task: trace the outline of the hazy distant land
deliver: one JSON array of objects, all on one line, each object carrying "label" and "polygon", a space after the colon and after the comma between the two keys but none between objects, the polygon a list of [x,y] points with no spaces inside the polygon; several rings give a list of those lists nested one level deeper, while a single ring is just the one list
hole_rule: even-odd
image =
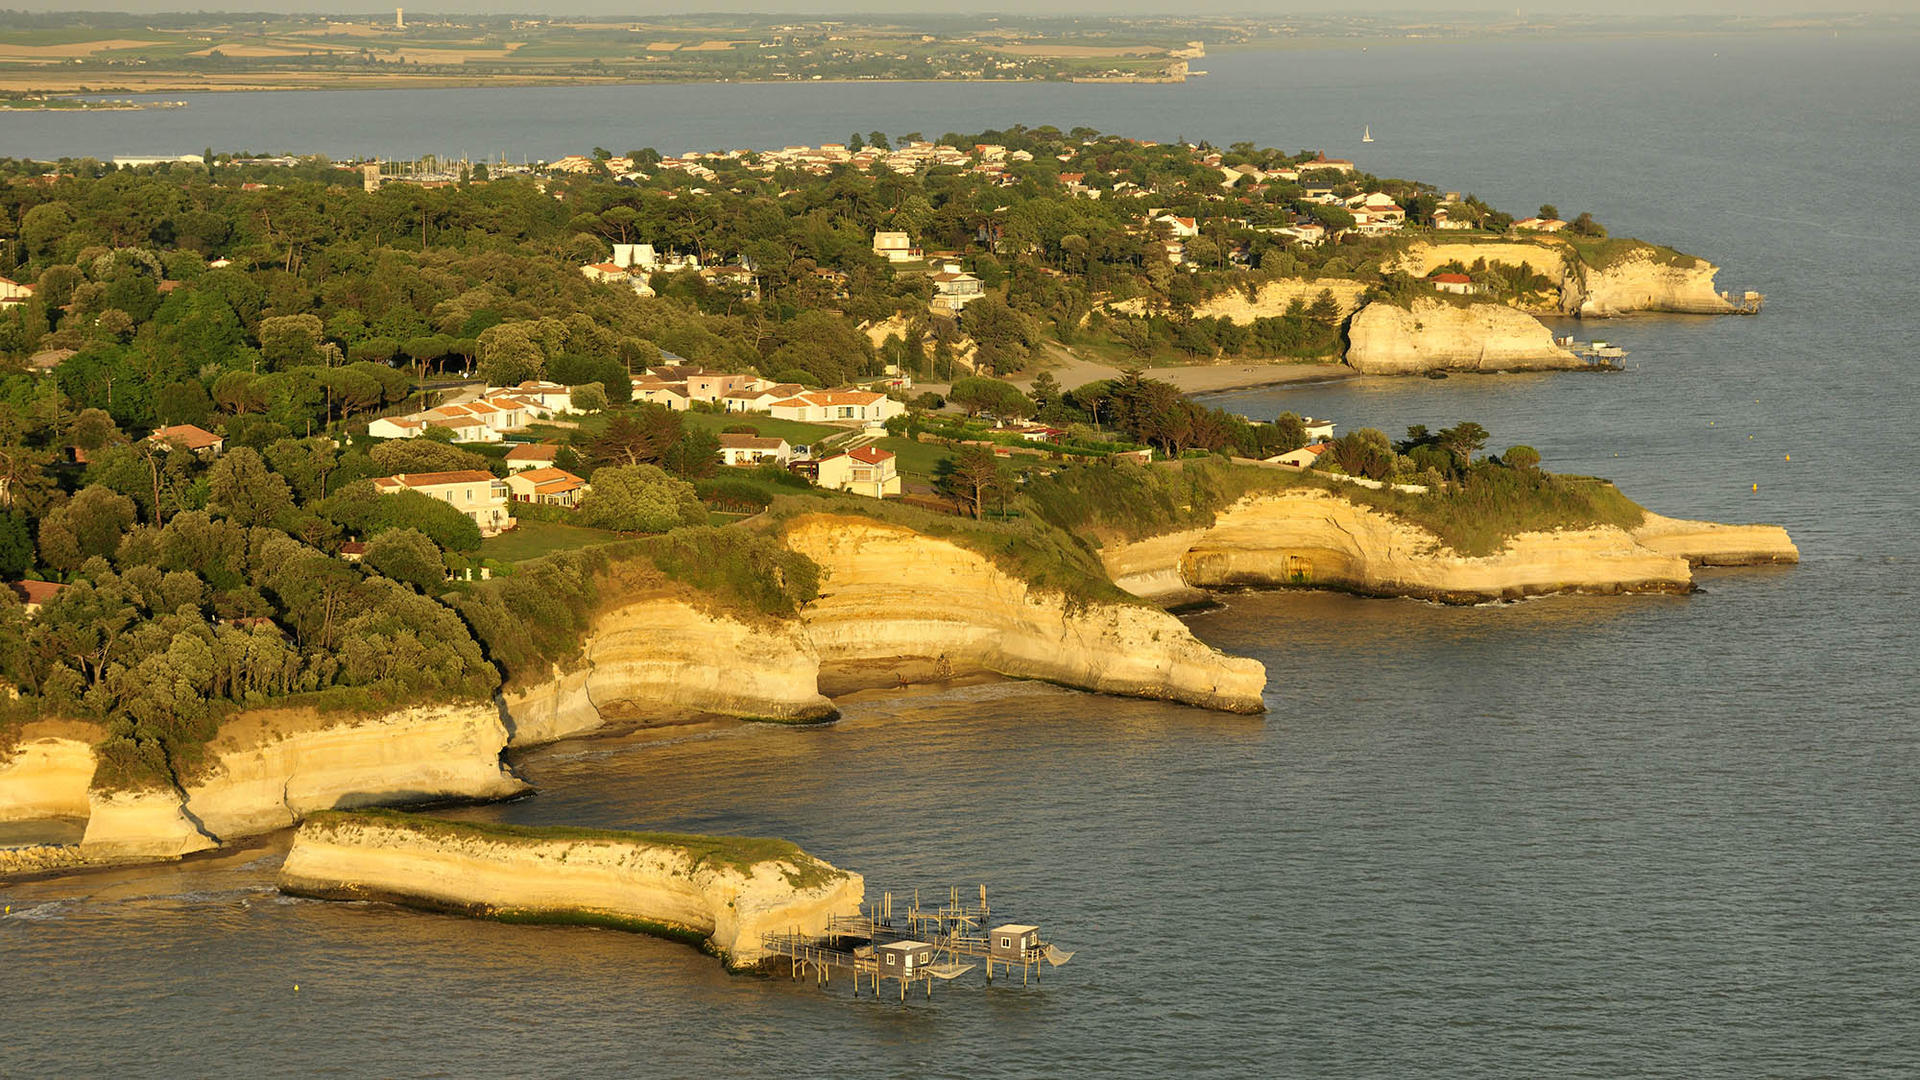
[{"label": "hazy distant land", "polygon": [[576,20],[452,15],[337,17],[301,14],[248,20],[214,13],[144,15],[93,13],[10,14],[0,34],[0,91],[66,93],[674,82],[857,80],[1178,82],[1201,74],[1206,50],[1254,46],[1347,47],[1368,43],[1595,36],[1715,34],[1821,30],[1853,33],[1897,26],[1888,16],[1618,18],[1468,15],[1441,17],[1334,16],[1075,19],[974,16],[786,20],[767,15],[681,15],[633,21],[605,18]]}]

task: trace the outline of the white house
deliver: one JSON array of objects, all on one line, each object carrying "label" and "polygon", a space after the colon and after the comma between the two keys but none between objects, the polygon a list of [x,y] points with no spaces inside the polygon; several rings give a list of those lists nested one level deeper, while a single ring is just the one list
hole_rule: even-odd
[{"label": "white house", "polygon": [[897,472],[895,454],[870,446],[863,447],[823,459],[818,464],[818,486],[825,488],[844,491],[874,498],[901,494],[901,480]]},{"label": "white house", "polygon": [[544,381],[527,380],[513,387],[490,388],[487,392],[489,396],[499,393],[503,393],[534,402],[555,414],[575,412],[571,399],[572,389],[565,385]]},{"label": "white house", "polygon": [[541,505],[556,505],[571,508],[577,506],[579,499],[590,490],[590,486],[581,478],[565,470],[550,466],[510,472],[504,482],[513,500]]},{"label": "white house", "polygon": [[554,467],[561,447],[553,442],[541,444],[525,444],[514,447],[507,452],[504,459],[510,474],[528,470]]},{"label": "white house", "polygon": [[0,305],[11,306],[25,303],[34,295],[35,285],[18,283],[4,277],[0,277]]},{"label": "white house", "polygon": [[1299,469],[1310,469],[1321,455],[1330,448],[1326,443],[1315,443],[1289,452],[1264,459],[1270,463],[1279,464]]},{"label": "white house", "polygon": [[403,439],[417,437],[425,432],[426,421],[412,417],[383,417],[370,422],[368,430],[368,434],[374,437],[386,439]]},{"label": "white house", "polygon": [[832,391],[806,391],[784,400],[771,402],[766,409],[775,418],[805,422],[846,421],[881,422],[906,412],[906,405],[882,394],[864,391],[836,390]]},{"label": "white house", "polygon": [[914,247],[908,234],[904,232],[888,231],[876,232],[873,243],[873,254],[886,258],[890,262],[906,262],[920,258],[922,253],[919,248]]},{"label": "white house", "polygon": [[792,458],[791,446],[783,438],[735,433],[721,433],[719,437],[719,452],[724,464],[730,466],[754,465],[763,462],[771,462],[784,465]]},{"label": "white house", "polygon": [[984,283],[976,276],[962,270],[956,265],[950,265],[941,272],[931,276],[935,293],[930,306],[936,309],[958,314],[966,305],[985,296]]},{"label": "white house", "polygon": [[1154,219],[1154,223],[1167,225],[1172,236],[1177,239],[1191,238],[1200,235],[1200,230],[1196,219],[1168,214],[1162,214]]},{"label": "white house", "polygon": [[405,491],[412,491],[445,501],[474,521],[483,536],[492,536],[513,527],[513,520],[508,514],[509,489],[507,483],[482,470],[462,470],[435,473],[401,474],[374,480],[375,488],[380,494],[395,494]]},{"label": "white house", "polygon": [[1440,272],[1429,276],[1428,280],[1436,290],[1457,295],[1470,295],[1477,292],[1478,288],[1470,276],[1462,273]]},{"label": "white house", "polygon": [[805,392],[805,388],[801,384],[783,383],[740,388],[723,394],[720,400],[726,412],[765,412],[773,402],[783,401]]}]

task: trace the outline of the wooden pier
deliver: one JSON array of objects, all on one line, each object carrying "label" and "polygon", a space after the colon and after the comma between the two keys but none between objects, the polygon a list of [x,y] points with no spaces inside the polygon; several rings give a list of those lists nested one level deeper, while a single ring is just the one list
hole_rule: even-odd
[{"label": "wooden pier", "polygon": [[988,983],[993,981],[996,967],[1008,973],[1019,967],[1025,984],[1039,983],[1044,967],[1065,965],[1074,955],[1042,941],[1036,925],[1007,923],[994,927],[984,885],[980,887],[978,903],[963,902],[957,888],[950,890],[946,903],[924,907],[916,890],[911,902],[896,910],[894,893],[883,893],[880,901],[854,915],[833,918],[823,934],[770,933],[763,936],[763,944],[776,966],[784,959],[794,980],[810,975],[819,986],[830,986],[836,973],[851,982],[856,997],[866,981],[877,998],[885,981],[895,981],[902,1002],[910,990],[919,989],[930,999],[934,981],[952,981],[984,965]]}]

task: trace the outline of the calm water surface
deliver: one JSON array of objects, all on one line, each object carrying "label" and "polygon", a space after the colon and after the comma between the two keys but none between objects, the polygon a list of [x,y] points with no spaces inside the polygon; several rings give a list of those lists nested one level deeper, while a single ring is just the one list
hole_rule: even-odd
[{"label": "calm water surface", "polygon": [[[855,128],[972,129],[1019,119],[1334,149],[1370,122],[1374,170],[1429,178],[1522,211],[1543,200],[1716,259],[1726,285],[1768,292],[1765,315],[1741,320],[1646,318],[1586,329],[1634,350],[1625,373],[1353,382],[1215,398],[1257,417],[1289,408],[1387,429],[1473,418],[1563,470],[1608,474],[1649,506],[1678,515],[1785,523],[1806,555],[1798,568],[1711,574],[1695,597],[1567,598],[1466,609],[1315,594],[1238,594],[1191,625],[1211,643],[1267,662],[1269,715],[1248,719],[1015,683],[853,701],[841,725],[809,732],[726,725],[674,737],[561,744],[519,762],[539,797],[465,812],[484,819],[779,834],[890,889],[988,882],[994,899],[1081,955],[1038,988],[968,983],[903,1006],[724,973],[691,949],[613,932],[490,925],[371,906],[290,901],[272,893],[273,844],[207,862],[0,887],[0,1075],[905,1075],[1913,1075],[1920,1070],[1920,737],[1913,448],[1916,212],[1901,193],[1920,150],[1920,58],[1908,43],[1807,40],[1399,50],[1210,57],[1214,76],[1185,88],[849,87],[488,91],[468,123],[519,152],[555,154],[618,136],[668,146],[819,141]],[[130,152],[218,145],[391,151],[476,148],[434,93],[203,98],[182,113],[0,118],[4,153]],[[612,133],[578,104],[641,102]],[[193,126],[209,115],[231,120],[221,139]]]}]

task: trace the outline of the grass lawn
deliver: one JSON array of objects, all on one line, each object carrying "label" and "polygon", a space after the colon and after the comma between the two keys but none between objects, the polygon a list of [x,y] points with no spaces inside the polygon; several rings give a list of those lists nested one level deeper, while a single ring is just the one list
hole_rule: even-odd
[{"label": "grass lawn", "polygon": [[955,451],[943,445],[921,443],[901,437],[886,437],[876,441],[873,445],[896,454],[896,468],[904,476],[927,481],[932,479],[935,467],[940,460],[954,455]]},{"label": "grass lawn", "polygon": [[610,531],[545,521],[518,519],[518,525],[513,529],[482,541],[479,554],[482,558],[511,563],[536,558],[559,551],[579,549],[619,539],[619,535]]},{"label": "grass lawn", "polygon": [[782,438],[794,445],[811,445],[831,436],[844,433],[847,429],[833,426],[776,419],[755,414],[721,414],[690,411],[682,414],[686,427],[691,430],[707,430],[717,434],[729,426],[751,425],[759,435]]}]

